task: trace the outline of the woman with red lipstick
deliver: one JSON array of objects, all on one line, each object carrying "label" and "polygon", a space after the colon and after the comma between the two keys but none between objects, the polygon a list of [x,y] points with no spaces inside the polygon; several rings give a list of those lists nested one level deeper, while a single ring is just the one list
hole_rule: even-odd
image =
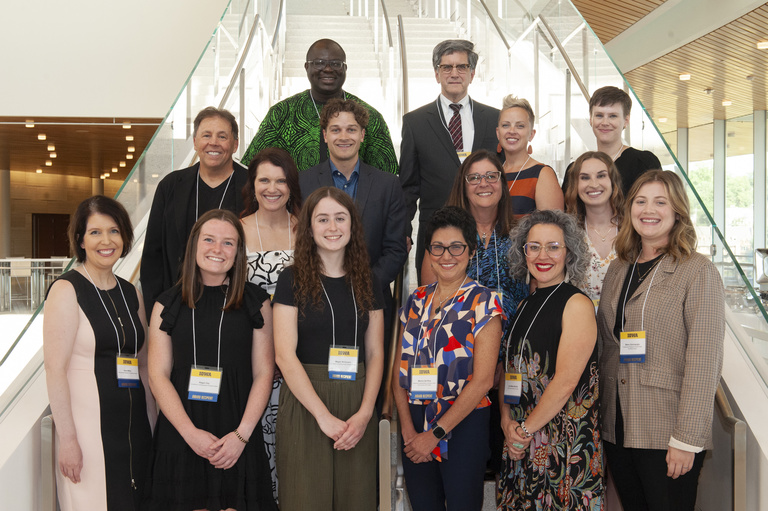
[{"label": "woman with red lipstick", "polygon": [[308,196],[299,216],[294,263],[286,268],[279,277],[274,297],[275,341],[277,362],[285,380],[279,399],[276,442],[279,501],[281,511],[302,511],[311,509],[376,511],[376,422],[374,408],[383,370],[383,320],[381,287],[371,272],[361,219],[353,200],[344,192],[334,187],[322,187]]},{"label": "woman with red lipstick", "polygon": [[567,177],[568,181],[564,183],[566,211],[575,216],[586,233],[590,257],[586,280],[581,288],[592,300],[597,311],[604,278],[610,264],[616,257],[614,243],[623,214],[623,197],[621,181],[617,168],[608,154],[597,151],[589,151],[578,157]]},{"label": "woman with red lipstick", "polygon": [[420,287],[411,295],[400,314],[402,343],[400,361],[393,369],[393,390],[400,422],[403,444],[403,468],[410,501],[413,511],[456,509],[478,511],[482,508],[484,471],[490,455],[489,440],[490,401],[487,394],[493,383],[501,335],[501,322],[504,316],[498,294],[468,277],[467,267],[476,250],[477,231],[474,218],[464,209],[448,206],[435,211],[428,224],[424,240],[432,270],[437,279],[436,283]]},{"label": "woman with red lipstick", "polygon": [[707,449],[712,449],[712,427],[714,395],[719,381],[723,361],[724,317],[724,292],[720,275],[708,258],[696,252],[697,236],[689,214],[689,205],[682,179],[671,171],[651,170],[641,175],[630,189],[616,243],[617,259],[611,265],[605,278],[598,316],[601,349],[600,378],[602,430],[607,461],[625,511],[658,510],[694,511],[698,479]]},{"label": "woman with red lipstick", "polygon": [[161,412],[155,435],[155,453],[149,509],[159,511],[276,510],[259,421],[270,395],[274,370],[271,311],[268,295],[257,286],[245,281],[246,265],[244,236],[239,219],[231,211],[215,209],[203,214],[193,226],[186,249],[179,283],[160,295],[152,314],[149,343],[149,380]]},{"label": "woman with red lipstick", "polygon": [[69,237],[71,249],[80,265],[57,279],[50,287],[45,302],[43,326],[45,371],[51,409],[56,423],[57,489],[60,508],[64,511],[90,510],[105,511],[134,511],[139,509],[145,493],[151,446],[151,424],[155,421],[154,404],[147,380],[147,351],[144,345],[146,326],[142,298],[132,284],[114,275],[113,266],[130,251],[134,239],[129,214],[119,202],[98,194],[79,204],[70,224]]},{"label": "woman with red lipstick", "polygon": [[589,258],[583,232],[573,217],[561,211],[534,211],[520,222],[512,235],[513,245],[509,254],[511,271],[516,278],[524,278],[529,274],[538,280],[538,289],[520,304],[509,335],[504,341],[505,377],[499,392],[503,430],[505,435],[502,476],[498,488],[498,510],[534,509],[601,510],[603,505],[602,451],[599,422],[597,330],[592,303],[573,283],[583,282]]},{"label": "woman with red lipstick", "polygon": [[558,178],[552,168],[531,158],[532,151],[530,144],[536,133],[534,126],[534,113],[528,101],[508,94],[504,99],[496,130],[499,143],[505,154],[504,171],[506,175],[508,192],[512,199],[515,218],[519,218],[536,210],[557,209],[562,210],[564,206],[563,193],[558,183]]},{"label": "woman with red lipstick", "polygon": [[[283,269],[292,262],[298,216],[302,202],[297,166],[288,152],[282,149],[273,147],[259,151],[249,165],[249,177],[243,189],[243,201],[245,208],[241,216],[247,252],[247,279],[260,287],[270,295],[274,294],[278,278]],[[275,437],[277,410],[280,390],[283,380],[280,371],[276,367],[271,397],[261,421],[265,445],[269,459],[273,485],[273,496],[277,498],[277,480],[275,458]]]}]

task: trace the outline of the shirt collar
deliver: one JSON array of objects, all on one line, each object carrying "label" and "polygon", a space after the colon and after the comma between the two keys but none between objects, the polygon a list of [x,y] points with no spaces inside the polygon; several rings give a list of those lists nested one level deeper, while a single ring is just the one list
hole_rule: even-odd
[{"label": "shirt collar", "polygon": [[[349,180],[350,180],[357,175],[359,177],[360,160],[359,156],[358,159],[356,163],[352,173]],[[338,169],[330,158],[328,159],[332,173],[333,174],[338,173],[346,178]]]}]

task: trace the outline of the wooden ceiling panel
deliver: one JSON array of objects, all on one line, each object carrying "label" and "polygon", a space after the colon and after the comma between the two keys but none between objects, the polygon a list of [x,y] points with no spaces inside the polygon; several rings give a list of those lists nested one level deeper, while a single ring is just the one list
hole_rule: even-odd
[{"label": "wooden ceiling panel", "polygon": [[667,0],[573,0],[573,3],[601,41],[605,44],[665,2]]}]

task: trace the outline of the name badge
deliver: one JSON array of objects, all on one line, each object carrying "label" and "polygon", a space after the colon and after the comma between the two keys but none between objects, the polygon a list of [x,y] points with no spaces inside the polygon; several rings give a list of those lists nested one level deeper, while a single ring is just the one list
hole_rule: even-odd
[{"label": "name badge", "polygon": [[353,347],[330,347],[328,367],[330,379],[345,380],[352,381],[356,380],[356,376],[358,361],[358,349]]},{"label": "name badge", "polygon": [[592,300],[595,310],[595,314],[597,314],[598,309],[600,300],[598,299],[594,299]]},{"label": "name badge", "polygon": [[138,359],[134,357],[126,356],[117,356],[116,361],[117,379],[119,388],[140,388],[140,381]]},{"label": "name badge", "polygon": [[188,399],[191,400],[213,402],[217,402],[220,389],[223,370],[220,368],[203,366],[199,366],[191,369],[188,391]]},{"label": "name badge", "polygon": [[438,377],[437,367],[419,366],[415,366],[411,368],[411,374],[410,397],[411,401],[420,400],[432,400],[437,399]]},{"label": "name badge", "polygon": [[620,363],[644,363],[646,355],[646,331],[637,331],[635,332],[621,332],[620,337]]},{"label": "name badge", "polygon": [[462,152],[457,152],[457,155],[461,163],[463,163],[466,158],[471,154],[471,151],[460,151]]},{"label": "name badge", "polygon": [[519,404],[522,392],[522,374],[515,372],[507,372],[505,375],[504,398],[504,403],[509,404]]}]

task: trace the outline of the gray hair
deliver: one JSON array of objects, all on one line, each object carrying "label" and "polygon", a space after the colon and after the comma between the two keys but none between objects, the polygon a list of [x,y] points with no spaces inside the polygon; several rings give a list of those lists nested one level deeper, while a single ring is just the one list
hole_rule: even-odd
[{"label": "gray hair", "polygon": [[466,52],[471,70],[475,70],[479,58],[477,53],[473,51],[475,44],[467,40],[454,39],[452,40],[446,40],[441,42],[436,45],[433,51],[432,58],[433,69],[437,70],[443,56],[457,52]]},{"label": "gray hair", "polygon": [[578,224],[577,220],[571,215],[559,210],[537,210],[520,220],[510,234],[512,246],[507,254],[511,276],[520,281],[525,280],[528,271],[527,262],[524,252],[523,246],[527,241],[529,232],[533,226],[540,224],[554,224],[562,230],[567,251],[565,270],[570,282],[578,287],[586,281],[586,276],[590,258],[584,231]]}]

